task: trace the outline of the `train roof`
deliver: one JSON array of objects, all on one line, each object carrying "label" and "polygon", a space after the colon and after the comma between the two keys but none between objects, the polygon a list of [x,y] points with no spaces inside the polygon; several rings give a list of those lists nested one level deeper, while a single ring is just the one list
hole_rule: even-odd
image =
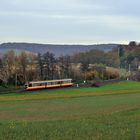
[{"label": "train roof", "polygon": [[30,83],[34,84],[37,83],[42,83],[49,82],[53,82],[66,81],[71,81],[73,79],[59,79],[55,80],[51,80],[39,81],[31,81],[27,83]]}]

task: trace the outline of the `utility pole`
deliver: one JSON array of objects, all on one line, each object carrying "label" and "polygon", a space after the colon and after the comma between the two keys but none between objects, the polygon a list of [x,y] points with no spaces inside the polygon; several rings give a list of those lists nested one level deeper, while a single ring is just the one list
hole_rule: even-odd
[{"label": "utility pole", "polygon": [[17,74],[16,72],[15,79],[15,86],[17,86]]},{"label": "utility pole", "polygon": [[131,74],[131,64],[129,64],[129,72],[128,70],[130,76]]},{"label": "utility pole", "polygon": [[128,80],[130,80],[131,70],[131,64],[129,64],[128,73],[127,81]]},{"label": "utility pole", "polygon": [[119,64],[119,70],[120,68],[120,62],[121,64],[120,59],[120,47],[118,47],[118,52]]},{"label": "utility pole", "polygon": [[[15,62],[15,86],[17,86],[17,72],[16,61]],[[17,55],[16,56],[17,58]]]}]

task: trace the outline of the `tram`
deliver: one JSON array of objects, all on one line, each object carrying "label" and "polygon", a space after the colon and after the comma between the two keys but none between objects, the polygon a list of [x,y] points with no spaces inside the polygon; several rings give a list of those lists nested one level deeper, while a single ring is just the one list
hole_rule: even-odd
[{"label": "tram", "polygon": [[73,85],[72,80],[73,79],[61,79],[57,80],[53,80],[41,81],[33,81],[26,83],[24,87],[26,88],[24,89],[28,91],[29,90],[46,89],[52,88],[65,87],[69,87]]}]

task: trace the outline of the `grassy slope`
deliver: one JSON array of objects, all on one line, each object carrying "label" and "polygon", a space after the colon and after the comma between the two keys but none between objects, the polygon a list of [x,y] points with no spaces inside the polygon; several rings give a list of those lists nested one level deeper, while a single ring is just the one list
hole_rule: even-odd
[{"label": "grassy slope", "polygon": [[40,91],[23,92],[14,94],[13,93],[9,94],[4,94],[0,96],[0,101],[4,101],[25,100],[38,100],[60,98],[80,97],[86,96],[105,95],[114,94],[135,93],[139,93],[140,91],[140,83],[138,82],[126,81],[128,82],[121,82],[116,84],[108,85],[103,86],[99,88],[73,88],[55,89],[48,89]]},{"label": "grassy slope", "polygon": [[[0,96],[0,99],[2,99],[1,97],[7,98],[11,98],[10,102],[7,100],[0,102],[0,138],[13,140],[28,139],[34,140],[43,139],[41,140],[48,139],[57,140],[61,139],[74,140],[72,139],[79,140],[102,139],[119,139],[139,139],[140,135],[140,87],[140,83],[134,82],[122,82],[117,84],[107,85],[100,88],[95,88],[63,89],[47,90],[39,92],[38,91],[19,94],[5,95]],[[90,97],[63,98],[59,99],[55,97],[47,100],[33,100],[34,96],[39,98],[42,97],[47,97],[51,95],[56,95],[60,94],[62,95],[67,94],[74,95],[85,94],[89,92],[92,96]],[[93,96],[95,92],[96,93],[104,95],[109,92],[113,92],[114,93],[107,96]],[[131,91],[132,94],[113,94],[123,90],[125,92]],[[29,100],[18,101],[18,98],[25,97],[30,97]],[[138,90],[134,93],[132,92]]]}]

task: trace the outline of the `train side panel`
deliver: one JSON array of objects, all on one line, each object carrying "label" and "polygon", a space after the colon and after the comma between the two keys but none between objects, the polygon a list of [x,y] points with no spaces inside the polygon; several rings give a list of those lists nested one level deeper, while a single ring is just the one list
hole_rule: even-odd
[{"label": "train side panel", "polygon": [[28,90],[32,90],[45,89],[46,88],[47,89],[51,88],[64,87],[69,87],[73,85],[74,84],[69,82],[71,81],[62,81],[60,82],[62,83],[58,82],[53,81],[55,82],[50,81],[52,82],[42,83],[43,82],[39,83],[40,82],[36,83],[38,82],[34,83],[29,83],[31,84],[28,84],[32,86],[29,86],[25,89]]}]

